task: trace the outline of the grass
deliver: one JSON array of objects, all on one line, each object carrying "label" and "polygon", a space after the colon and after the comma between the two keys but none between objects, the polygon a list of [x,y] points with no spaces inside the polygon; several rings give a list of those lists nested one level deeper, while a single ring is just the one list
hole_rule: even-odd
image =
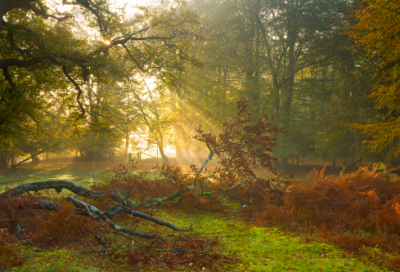
[{"label": "grass", "polygon": [[82,186],[87,186],[96,179],[94,178],[97,177],[107,170],[107,168],[101,169],[94,169],[91,165],[86,163],[79,166],[78,168],[78,164],[74,165],[76,167],[71,167],[71,163],[61,163],[49,164],[43,163],[32,166],[31,165],[19,170],[14,171],[0,176],[0,190],[4,190],[4,186],[14,186],[26,183],[61,179],[70,181]]},{"label": "grass", "polygon": [[236,252],[243,262],[241,264],[229,267],[228,271],[365,271],[384,271],[376,266],[369,264],[365,264],[347,254],[342,250],[334,246],[326,244],[322,242],[305,242],[306,237],[280,231],[276,228],[270,228],[251,226],[247,224],[236,221],[228,217],[222,218],[215,214],[208,213],[200,215],[189,215],[178,217],[165,215],[165,220],[169,220],[182,223],[189,222],[194,225],[195,231],[205,236],[215,235],[219,236],[225,250]]},{"label": "grass", "polygon": [[[20,169],[12,171],[0,173],[0,192],[3,192],[6,187],[14,187],[26,183],[53,180],[67,180],[84,187],[87,187],[94,182],[100,182],[107,179],[112,174],[112,170],[118,168],[121,163],[125,163],[129,167],[126,162],[120,161],[106,161],[104,162],[79,162],[81,163],[73,162],[43,163],[32,165],[34,164],[28,164]],[[142,164],[138,171],[150,171],[152,167],[147,164]]]},{"label": "grass", "polygon": [[[193,232],[205,237],[218,237],[221,243],[220,250],[227,251],[226,253],[236,255],[242,261],[238,264],[226,266],[226,271],[364,271],[386,271],[371,263],[365,263],[337,247],[318,241],[310,242],[306,236],[283,232],[276,228],[254,226],[235,220],[232,214],[222,214],[210,212],[193,213],[179,210],[169,210],[165,208],[155,215],[161,219],[172,223],[183,228],[193,227]],[[102,259],[98,254],[86,255],[81,251],[93,249],[99,249],[92,236],[87,238],[93,240],[92,248],[75,247],[57,248],[51,251],[19,245],[20,252],[24,255],[27,260],[22,266],[12,268],[13,271],[129,271],[129,267],[122,262],[112,262]],[[81,164],[73,167],[68,164],[60,164],[48,165],[42,164],[30,169],[25,169],[16,176],[0,176],[0,184],[7,183],[7,186],[11,186],[11,182],[20,183],[40,181],[55,179],[66,179],[84,186],[95,180],[101,181],[112,167],[104,164],[93,166]],[[173,231],[156,225],[150,222],[142,221],[136,230],[151,233],[156,233],[162,235],[174,233]],[[131,244],[125,238],[113,235],[114,240],[122,245]],[[193,267],[188,266],[187,271],[194,271]],[[124,226],[124,221],[118,223]]]},{"label": "grass", "polygon": [[[228,217],[222,217],[214,213],[201,213],[193,214],[163,211],[158,216],[179,226],[187,227],[193,224],[194,232],[207,237],[219,236],[221,244],[221,250],[228,251],[241,259],[241,263],[234,265],[227,266],[225,271],[361,271],[385,271],[374,265],[364,263],[334,246],[320,242],[305,242],[305,237],[282,232],[275,228],[254,227],[234,220]],[[95,255],[90,256],[81,254],[82,248],[70,249],[60,249],[53,251],[43,251],[22,247],[22,252],[28,260],[23,266],[13,268],[14,271],[130,271],[123,263],[112,263],[100,259]],[[138,228],[149,230],[150,222]],[[171,231],[164,229],[160,231],[164,234],[172,233]],[[119,242],[130,243],[122,238]],[[193,270],[189,266],[188,271]]]}]

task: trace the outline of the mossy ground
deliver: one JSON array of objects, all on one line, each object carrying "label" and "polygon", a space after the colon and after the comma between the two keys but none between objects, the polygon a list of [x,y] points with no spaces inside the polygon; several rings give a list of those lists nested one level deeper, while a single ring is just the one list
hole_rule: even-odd
[{"label": "mossy ground", "polygon": [[[228,216],[224,217],[214,213],[203,213],[189,214],[185,212],[180,213],[176,211],[163,211],[157,216],[179,226],[188,227],[193,224],[193,232],[205,237],[219,237],[221,244],[220,249],[226,253],[236,256],[241,260],[238,264],[226,266],[226,271],[361,271],[386,271],[374,265],[363,263],[337,247],[321,242],[306,242],[304,237],[282,232],[275,228],[255,227],[239,222]],[[129,271],[129,267],[120,261],[111,262],[94,254],[90,256],[81,252],[90,248],[67,248],[48,251],[20,246],[20,252],[28,259],[21,267],[14,267],[11,271]],[[153,229],[152,223],[144,223],[137,230]],[[166,229],[159,230],[163,227],[154,226],[154,231],[157,227],[159,233],[166,234],[173,233]],[[123,238],[116,242],[128,244],[131,243]],[[193,267],[188,267],[187,271],[191,271]],[[99,248],[95,244],[92,249]]]},{"label": "mossy ground", "polygon": [[[234,219],[232,214],[224,214],[209,212],[193,212],[182,210],[165,208],[154,216],[184,228],[194,227],[192,232],[208,238],[219,237],[220,245],[219,250],[228,255],[236,256],[241,262],[226,266],[226,271],[364,271],[386,271],[373,264],[362,261],[340,249],[332,245],[327,244],[322,241],[307,242],[307,236],[303,236],[280,231],[276,228],[253,226]],[[86,255],[81,252],[99,248],[92,236],[87,239],[93,239],[92,247],[71,246],[56,248],[49,250],[20,245],[17,247],[24,256],[26,261],[21,267],[13,267],[9,271],[130,271],[129,266],[122,261],[103,259],[97,254]],[[48,166],[38,166],[39,170],[26,175],[19,175],[20,182],[31,182],[62,178],[72,181],[84,186],[92,178],[99,179],[107,169],[96,169],[94,173],[85,168],[77,169],[55,169]],[[141,221],[135,230],[151,233],[156,233],[160,235],[172,234],[173,231],[146,221]],[[110,233],[116,244],[125,245],[130,245],[132,242]],[[10,177],[0,177],[0,183],[7,182]],[[125,225],[129,227],[129,221],[118,222],[121,226]],[[188,266],[187,271],[203,269]],[[147,267],[145,271],[152,271]]]}]

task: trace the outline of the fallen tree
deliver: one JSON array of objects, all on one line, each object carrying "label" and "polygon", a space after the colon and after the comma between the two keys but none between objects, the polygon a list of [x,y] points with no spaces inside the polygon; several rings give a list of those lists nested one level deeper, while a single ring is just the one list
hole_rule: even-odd
[{"label": "fallen tree", "polygon": [[[238,114],[225,124],[221,133],[215,136],[199,127],[195,138],[204,144],[209,151],[208,157],[200,167],[192,166],[192,172],[183,171],[179,165],[163,165],[157,168],[155,178],[149,178],[145,172],[131,172],[124,167],[115,170],[115,174],[111,179],[91,188],[85,188],[67,180],[54,180],[23,184],[0,194],[0,229],[9,224],[9,233],[19,237],[28,226],[40,226],[35,240],[47,243],[58,225],[58,237],[83,236],[94,231],[91,222],[104,222],[115,233],[131,240],[137,237],[159,241],[163,238],[155,234],[142,232],[116,224],[113,218],[119,214],[152,222],[181,233],[187,230],[148,214],[144,210],[163,205],[190,208],[211,209],[220,210],[227,209],[226,200],[237,202],[242,206],[265,206],[266,204],[283,205],[283,194],[291,184],[291,175],[277,173],[273,165],[275,159],[270,155],[275,144],[275,134],[284,132],[272,123],[273,119],[265,115],[251,125],[251,115],[247,109],[247,100],[243,98],[237,102]],[[257,176],[256,171],[259,167],[268,170],[272,177],[262,178]],[[219,165],[211,172],[207,170],[207,163],[215,158],[219,159]],[[109,251],[109,243],[96,234],[99,243],[106,247],[95,252]],[[42,193],[52,189],[63,196],[54,199]],[[193,254],[193,250],[186,250],[187,253]],[[144,245],[137,241],[136,245]],[[151,243],[159,246],[159,242]],[[133,259],[132,254],[127,257]],[[42,219],[44,224],[37,220]]]}]

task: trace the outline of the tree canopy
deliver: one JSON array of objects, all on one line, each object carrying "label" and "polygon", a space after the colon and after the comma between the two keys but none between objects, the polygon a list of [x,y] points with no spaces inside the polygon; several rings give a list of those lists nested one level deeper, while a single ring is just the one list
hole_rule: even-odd
[{"label": "tree canopy", "polygon": [[[213,1],[165,2],[146,7],[138,6],[133,13],[104,0],[74,1],[2,1],[1,7],[0,66],[0,124],[2,164],[13,162],[13,156],[29,155],[33,159],[42,152],[61,152],[71,146],[84,154],[103,147],[106,153],[125,145],[123,153],[127,155],[132,144],[139,138],[149,146],[157,146],[165,160],[164,148],[174,145],[179,157],[185,152],[206,148],[189,140],[197,125],[202,125],[208,129],[219,131],[234,113],[236,101],[244,95],[248,98],[253,123],[264,114],[275,115],[274,122],[287,132],[279,135],[273,152],[278,157],[283,168],[287,167],[290,159],[319,158],[332,161],[341,160],[344,165],[354,165],[364,158],[395,157],[399,154],[398,31],[398,1],[309,1],[289,0]],[[151,79],[156,87],[147,89],[142,79]],[[338,145],[344,141],[344,149]]]},{"label": "tree canopy", "polygon": [[354,125],[354,127],[363,129],[366,134],[372,135],[372,138],[368,141],[377,151],[381,152],[390,145],[395,155],[400,155],[400,144],[399,140],[400,134],[400,79],[399,75],[400,71],[400,15],[398,11],[400,8],[400,1],[369,0],[365,0],[362,6],[353,13],[357,23],[353,26],[349,26],[348,35],[354,39],[356,46],[366,52],[367,56],[373,59],[373,61],[365,63],[365,67],[373,72],[378,81],[373,87],[373,91],[370,96],[376,100],[376,107],[380,113],[380,118],[379,122],[368,124],[358,125]]},{"label": "tree canopy", "polygon": [[[54,115],[67,126],[86,127],[90,130],[105,130],[116,127],[107,103],[107,97],[102,90],[109,84],[114,84],[136,74],[141,74],[159,79],[167,84],[175,85],[183,69],[183,65],[188,63],[197,64],[196,60],[187,53],[187,49],[199,33],[196,27],[198,20],[197,16],[186,8],[178,4],[173,7],[139,8],[135,16],[129,17],[125,14],[117,11],[106,1],[23,1],[2,1],[0,66],[2,70],[0,96],[0,132],[4,141],[14,142],[19,138],[30,138],[32,126],[38,128],[42,134],[47,132],[43,127],[44,120]],[[64,12],[57,11],[60,5],[73,7],[68,11]],[[64,138],[70,137],[67,132],[77,130],[64,128]],[[10,146],[10,142],[1,146]]]}]

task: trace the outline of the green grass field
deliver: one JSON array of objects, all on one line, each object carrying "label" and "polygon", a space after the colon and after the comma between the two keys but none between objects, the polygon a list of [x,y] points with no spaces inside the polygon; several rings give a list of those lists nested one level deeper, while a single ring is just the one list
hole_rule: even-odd
[{"label": "green grass field", "polygon": [[[317,241],[308,239],[307,235],[300,235],[281,231],[277,228],[254,226],[235,220],[233,214],[221,214],[213,212],[192,212],[163,208],[155,215],[160,219],[170,222],[182,228],[193,226],[193,231],[188,233],[195,233],[208,238],[219,237],[220,244],[218,249],[222,252],[239,258],[240,262],[234,265],[226,265],[225,271],[359,271],[387,271],[379,267],[359,259],[332,245],[326,244],[323,240]],[[122,262],[111,262],[107,259],[103,259],[98,254],[86,255],[82,253],[88,247],[68,247],[49,250],[29,247],[21,243],[18,248],[27,260],[21,267],[14,267],[9,271],[130,271],[130,267]],[[42,164],[21,170],[17,173],[0,176],[1,191],[6,187],[16,186],[22,183],[44,181],[54,179],[64,179],[85,186],[93,182],[101,182],[109,176],[113,167],[118,167],[117,163],[107,165],[106,161],[98,164],[79,164],[73,165],[65,163],[49,164]],[[146,221],[142,221],[136,230],[150,233],[154,231],[160,235],[173,234],[173,231]],[[130,241],[123,238],[113,236],[120,245],[129,245]],[[184,271],[204,271],[203,267],[188,267]],[[151,166],[143,166],[144,170],[150,170]],[[92,249],[97,249],[100,247],[94,243]],[[124,225],[123,221],[118,224]],[[147,269],[142,271],[151,271]]]}]

